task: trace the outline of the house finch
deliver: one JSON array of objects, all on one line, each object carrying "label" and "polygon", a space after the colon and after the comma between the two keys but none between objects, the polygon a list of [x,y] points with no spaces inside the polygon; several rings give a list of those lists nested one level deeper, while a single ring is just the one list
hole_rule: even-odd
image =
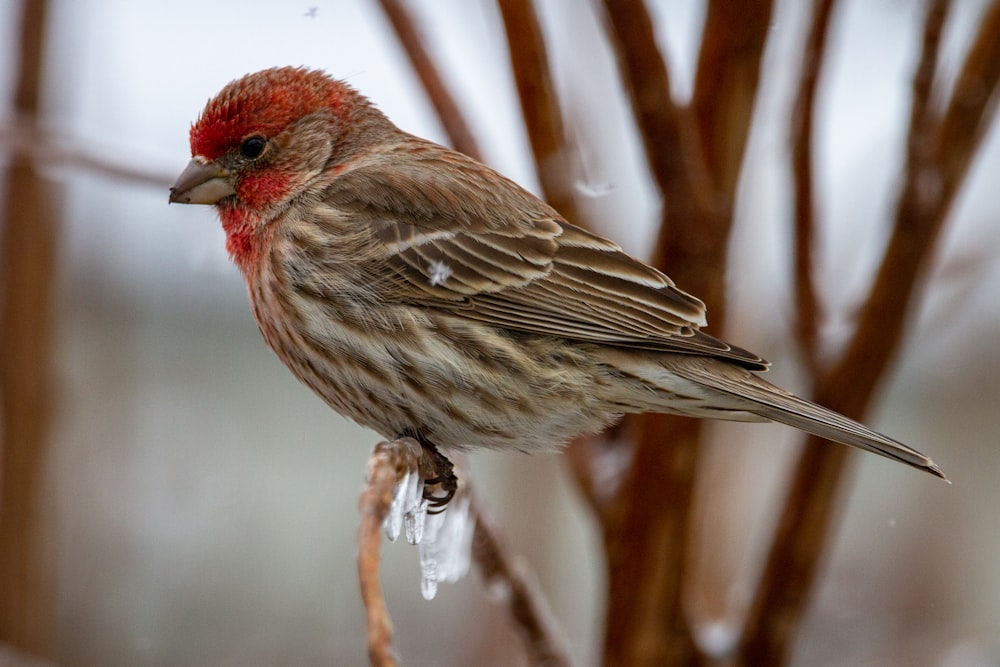
[{"label": "house finch", "polygon": [[265,340],[292,372],[340,413],[390,439],[408,435],[450,451],[477,447],[526,451],[551,448],[577,435],[599,431],[625,413],[657,412],[740,421],[776,421],[944,476],[928,457],[854,421],[776,387],[757,376],[769,366],[761,357],[703,333],[705,304],[677,288],[666,275],[624,253],[615,243],[568,223],[551,207],[492,169],[468,157],[400,130],[357,91],[320,71],[277,67],[234,80],[209,102],[189,132],[193,158],[171,190],[169,202],[215,205],[225,231],[229,253],[245,278],[254,315]]}]

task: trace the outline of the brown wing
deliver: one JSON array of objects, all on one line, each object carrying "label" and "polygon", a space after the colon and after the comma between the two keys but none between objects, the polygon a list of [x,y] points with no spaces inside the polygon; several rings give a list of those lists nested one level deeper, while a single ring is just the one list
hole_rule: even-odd
[{"label": "brown wing", "polygon": [[[429,168],[420,160],[382,170],[369,167],[343,175],[330,194],[330,203],[340,209],[352,209],[370,221],[376,238],[382,245],[379,262],[394,272],[392,298],[518,332],[557,336],[583,342],[721,357],[751,369],[764,370],[768,364],[755,354],[729,345],[697,330],[706,323],[704,303],[676,288],[666,275],[624,253],[617,244],[564,221],[549,207],[513,183],[465,157],[430,144],[427,160],[447,160],[449,181],[439,180],[440,169]],[[416,220],[418,224],[400,223],[400,219]],[[497,211],[517,216],[505,219]]]}]

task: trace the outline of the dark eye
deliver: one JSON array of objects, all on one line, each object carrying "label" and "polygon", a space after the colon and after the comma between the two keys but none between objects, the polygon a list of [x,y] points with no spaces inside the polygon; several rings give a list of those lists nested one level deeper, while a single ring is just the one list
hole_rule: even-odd
[{"label": "dark eye", "polygon": [[261,156],[265,148],[267,143],[264,138],[257,136],[253,136],[247,138],[242,141],[239,147],[240,154],[247,159],[253,160]]}]

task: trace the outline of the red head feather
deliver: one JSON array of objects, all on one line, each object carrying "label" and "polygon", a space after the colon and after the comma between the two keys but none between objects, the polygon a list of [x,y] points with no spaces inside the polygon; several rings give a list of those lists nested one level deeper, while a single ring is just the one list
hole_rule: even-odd
[{"label": "red head feather", "polygon": [[324,108],[338,110],[344,97],[355,94],[349,86],[330,77],[321,71],[303,68],[283,67],[260,71],[229,83],[210,101],[190,130],[190,142],[192,154],[214,160],[235,146],[246,136],[258,133],[265,137],[273,137],[298,118]]}]

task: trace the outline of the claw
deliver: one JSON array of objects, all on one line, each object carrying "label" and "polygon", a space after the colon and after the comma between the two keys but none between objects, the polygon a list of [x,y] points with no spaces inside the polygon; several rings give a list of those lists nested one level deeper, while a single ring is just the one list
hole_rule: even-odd
[{"label": "claw", "polygon": [[[458,490],[458,479],[454,472],[452,463],[447,457],[440,453],[435,445],[421,437],[414,438],[421,444],[424,452],[424,463],[428,464],[420,467],[425,471],[432,471],[434,475],[424,479],[424,485],[423,498],[428,501],[428,514],[438,514],[444,511]],[[440,496],[435,492],[441,491]]]}]

